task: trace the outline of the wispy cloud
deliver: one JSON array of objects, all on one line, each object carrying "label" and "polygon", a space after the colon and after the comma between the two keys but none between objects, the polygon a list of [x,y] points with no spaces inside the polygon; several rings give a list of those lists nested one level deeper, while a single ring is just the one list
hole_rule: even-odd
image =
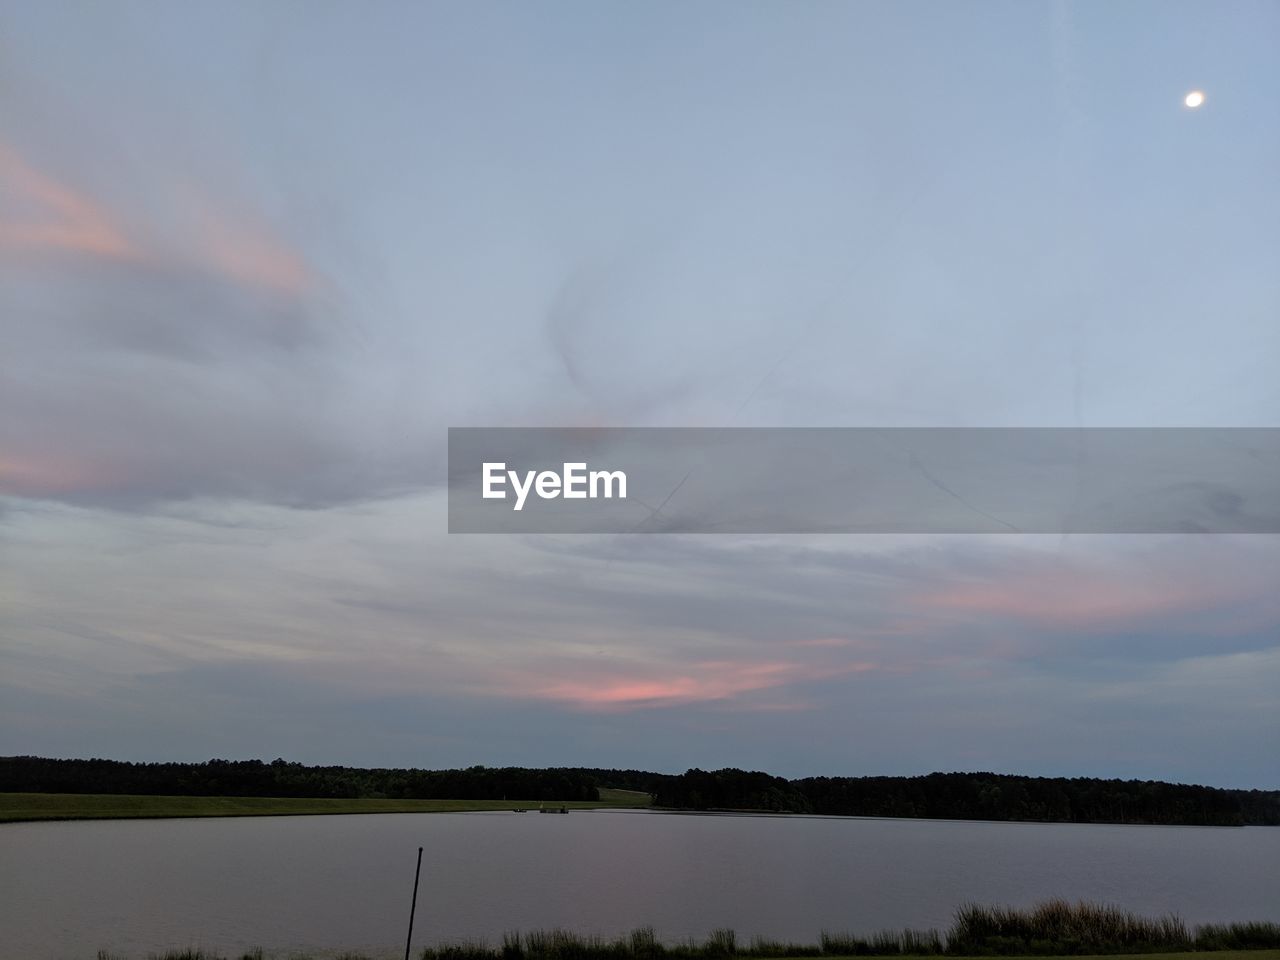
[{"label": "wispy cloud", "polygon": [[[0,209],[0,251],[33,254],[78,254],[110,260],[144,261],[158,271],[205,271],[229,282],[267,289],[297,299],[314,290],[318,280],[303,254],[284,243],[259,216],[239,205],[209,196],[193,186],[186,188],[190,216],[185,235],[167,236],[174,228],[146,230],[146,223],[134,223],[131,228],[87,192],[50,173],[37,169],[14,145],[0,142],[0,199],[9,199]],[[74,279],[75,264],[64,263],[62,268]]]},{"label": "wispy cloud", "polygon": [[367,456],[368,424],[357,423],[359,399],[352,389],[351,343],[337,288],[321,276],[303,250],[286,240],[254,201],[224,184],[193,184],[152,145],[137,152],[154,190],[173,200],[164,210],[121,187],[108,203],[74,180],[75,161],[54,173],[30,159],[41,151],[0,143],[0,333],[9,355],[24,358],[0,375],[0,495],[137,509],[160,503],[215,497],[311,505],[380,496],[412,484],[409,461],[424,462],[423,454]]},{"label": "wispy cloud", "polygon": [[1232,570],[1200,568],[1185,559],[1186,555],[1171,551],[1137,563],[1112,557],[1081,558],[1035,557],[986,576],[958,575],[917,585],[911,595],[912,608],[918,615],[985,623],[989,627],[1022,627],[1078,637],[1115,635],[1135,631],[1220,637],[1257,632],[1280,619],[1280,606],[1261,589],[1265,574],[1247,564]]},{"label": "wispy cloud", "polygon": [[1130,623],[1202,608],[1207,602],[1222,602],[1221,591],[1207,587],[1203,582],[1172,582],[1167,577],[1158,582],[1131,575],[1119,580],[1104,570],[1079,569],[1064,565],[1052,570],[1010,571],[999,579],[977,582],[945,583],[924,591],[917,601],[928,610],[1002,618],[1058,628],[1116,630]]},{"label": "wispy cloud", "polygon": [[299,297],[315,290],[318,282],[314,272],[300,252],[285,245],[262,224],[251,227],[247,222],[237,222],[218,210],[217,204],[210,200],[203,200],[198,204],[195,228],[196,247],[214,270],[232,280],[252,286],[259,286],[288,296]]},{"label": "wispy cloud", "polygon": [[[826,679],[853,672],[867,672],[876,669],[876,665],[868,662],[827,665],[781,660],[763,662],[717,660],[693,662],[681,665],[656,665],[638,664],[629,670],[614,667],[596,668],[583,664],[572,666],[566,671],[573,677],[550,679],[537,673],[511,676],[500,688],[504,696],[544,700],[584,710],[620,711],[734,700],[744,709],[753,709],[752,702],[741,699],[743,695]],[[766,710],[778,709],[775,703],[765,702],[757,706]]]},{"label": "wispy cloud", "polygon": [[90,490],[107,491],[126,478],[107,464],[93,462],[70,453],[28,454],[0,451],[0,495],[35,498],[71,497]]},{"label": "wispy cloud", "polygon": [[111,216],[88,196],[29,164],[13,146],[0,142],[0,198],[9,193],[11,207],[0,216],[0,248],[22,251],[58,251],[79,253],[116,259],[135,258],[138,253]]}]

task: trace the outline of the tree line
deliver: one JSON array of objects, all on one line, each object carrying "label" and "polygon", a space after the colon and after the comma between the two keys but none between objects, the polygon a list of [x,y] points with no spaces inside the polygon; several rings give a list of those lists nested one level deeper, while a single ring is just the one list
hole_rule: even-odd
[{"label": "tree line", "polygon": [[278,760],[211,760],[201,763],[135,763],[101,759],[69,760],[7,756],[0,759],[0,792],[26,792],[223,796],[554,801],[598,801],[600,787],[647,792],[659,808],[701,810],[744,810],[875,817],[1203,825],[1280,825],[1280,791],[1226,789],[1152,781],[1087,778],[1045,778],[988,773],[940,773],[911,777],[818,777],[790,780],[756,771],[691,769],[680,775],[604,768],[493,768],[481,766],[447,770],[310,766]]},{"label": "tree line", "polygon": [[31,757],[0,757],[0,792],[23,792],[266,797],[426,799],[567,801],[571,800],[594,801],[600,799],[595,780],[581,771],[553,768],[547,769],[475,767],[449,770],[308,766],[279,759],[272,761],[215,759],[200,763],[135,763],[102,759],[66,760]]},{"label": "tree line", "polygon": [[1226,789],[1152,781],[1087,778],[1044,778],[986,773],[940,773],[911,777],[816,777],[788,781],[762,773],[728,769],[710,772],[694,769],[656,784],[655,801],[658,806],[693,809],[749,809],[832,815],[947,819],[1207,825],[1280,825],[1280,791]]}]

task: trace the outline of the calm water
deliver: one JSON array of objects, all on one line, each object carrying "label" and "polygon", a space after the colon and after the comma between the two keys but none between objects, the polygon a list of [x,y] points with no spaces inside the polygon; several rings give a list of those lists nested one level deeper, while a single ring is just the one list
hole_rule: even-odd
[{"label": "calm water", "polygon": [[887,927],[944,927],[956,905],[966,900],[1026,904],[1052,896],[1106,900],[1143,913],[1179,912],[1188,922],[1280,918],[1280,828],[1186,828],[680,815],[599,810],[561,816],[503,813],[0,824],[0,956],[17,960],[93,959],[100,947],[135,957],[171,946],[360,949],[393,956],[402,951],[417,845],[426,847],[414,945],[454,938],[499,938],[503,930],[559,926],[608,935],[651,924],[663,939],[704,936],[714,927],[813,942],[822,929],[870,932]]}]

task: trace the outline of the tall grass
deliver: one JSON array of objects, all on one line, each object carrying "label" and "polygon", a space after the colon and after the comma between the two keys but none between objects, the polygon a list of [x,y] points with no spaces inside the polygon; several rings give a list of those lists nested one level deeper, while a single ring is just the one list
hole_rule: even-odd
[{"label": "tall grass", "polygon": [[1198,927],[1195,934],[1195,948],[1200,951],[1270,949],[1280,946],[1280,924],[1268,922],[1240,922],[1228,924],[1209,924]]},{"label": "tall grass", "polygon": [[[1108,905],[1051,900],[1027,909],[969,904],[960,908],[945,935],[937,931],[885,931],[865,937],[824,931],[818,944],[796,944],[761,938],[742,943],[733,929],[716,929],[706,940],[664,944],[650,926],[637,929],[611,940],[557,929],[504,934],[498,947],[482,941],[466,941],[426,948],[417,955],[423,960],[727,960],[745,958],[893,956],[1055,956],[1227,950],[1280,949],[1280,924],[1272,922],[1209,924],[1191,930],[1175,915],[1149,919]],[[197,948],[155,955],[150,960],[233,960]],[[264,960],[261,950],[240,955],[237,960]],[[97,960],[124,960],[101,950]],[[357,954],[346,954],[339,960],[362,960]],[[293,954],[290,960],[305,960]]]},{"label": "tall grass", "polygon": [[720,960],[733,957],[754,958],[829,956],[972,956],[1118,954],[1280,948],[1280,924],[1262,922],[1208,925],[1191,932],[1176,915],[1148,919],[1108,905],[1051,900],[1028,909],[970,904],[959,909],[946,935],[934,930],[885,931],[868,936],[823,931],[819,944],[794,944],[759,938],[741,944],[733,930],[715,929],[706,941],[664,945],[649,926],[612,941],[558,930],[505,935],[500,951],[477,946],[432,948],[422,952],[422,960]]},{"label": "tall grass", "polygon": [[833,933],[825,931],[821,935],[821,953],[831,956],[892,956],[896,955],[931,956],[944,953],[944,943],[939,933],[935,930],[922,931],[904,930],[899,932],[883,931],[865,938],[848,933]]},{"label": "tall grass", "polygon": [[1262,923],[1207,925],[1191,932],[1180,918],[1172,914],[1156,918],[1142,917],[1109,905],[1082,902],[1073,904],[1063,900],[1050,900],[1026,910],[970,904],[960,907],[947,937],[946,953],[957,955],[1056,955],[1107,954],[1280,947],[1280,924]]}]

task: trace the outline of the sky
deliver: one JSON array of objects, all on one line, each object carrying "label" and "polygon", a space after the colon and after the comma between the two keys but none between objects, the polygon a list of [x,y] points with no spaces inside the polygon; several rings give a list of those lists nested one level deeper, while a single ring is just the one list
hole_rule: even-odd
[{"label": "sky", "polygon": [[0,753],[154,760],[260,757],[364,765],[582,765],[676,771],[737,765],[789,776],[914,774],[944,769],[1151,779],[1280,788],[1280,539],[1274,536],[465,536],[446,533],[446,430],[452,426],[1280,426],[1280,185],[1280,7],[1272,3],[505,3],[35,4],[0,0]]}]

